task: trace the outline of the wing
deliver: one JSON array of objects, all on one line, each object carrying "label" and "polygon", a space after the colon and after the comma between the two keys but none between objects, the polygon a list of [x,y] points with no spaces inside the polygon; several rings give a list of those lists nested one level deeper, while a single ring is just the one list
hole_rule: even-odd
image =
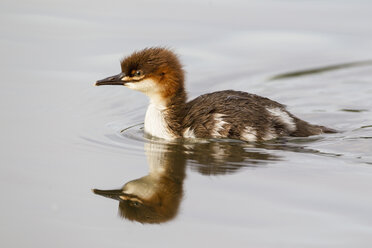
[{"label": "wing", "polygon": [[192,130],[196,137],[206,138],[207,137],[215,137],[241,139],[245,131],[249,137],[249,131],[252,139],[260,139],[266,135],[269,130],[283,129],[278,131],[284,132],[284,127],[280,127],[279,123],[275,123],[275,119],[268,109],[277,109],[286,113],[285,106],[266,98],[244,92],[228,90],[230,91],[221,91],[203,95],[187,103],[186,112],[183,122],[183,126],[189,127],[189,130]]}]

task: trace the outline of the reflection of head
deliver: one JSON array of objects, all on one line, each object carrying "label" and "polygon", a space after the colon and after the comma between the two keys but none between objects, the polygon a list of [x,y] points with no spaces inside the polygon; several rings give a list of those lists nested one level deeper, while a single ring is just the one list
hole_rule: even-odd
[{"label": "reflection of head", "polygon": [[[135,192],[140,201],[134,201],[130,199],[120,201],[119,206],[119,212],[120,216],[133,221],[137,221],[143,223],[161,223],[172,219],[176,216],[183,193],[182,190],[182,181],[176,180],[167,176],[159,176],[159,178],[154,178],[152,183],[150,183],[145,187],[151,187],[151,189],[140,189],[141,192]],[[148,176],[135,180],[139,183],[144,183],[141,181],[148,181]],[[123,190],[130,185],[134,180],[124,185]]]},{"label": "reflection of head", "polygon": [[120,216],[133,221],[137,221],[143,223],[159,223],[168,221],[174,218],[177,214],[183,193],[183,181],[185,177],[185,158],[182,151],[176,147],[172,147],[166,144],[146,143],[145,148],[150,170],[148,175],[131,181],[125,184],[122,189],[116,190],[93,190],[97,194],[119,200],[119,212]]}]

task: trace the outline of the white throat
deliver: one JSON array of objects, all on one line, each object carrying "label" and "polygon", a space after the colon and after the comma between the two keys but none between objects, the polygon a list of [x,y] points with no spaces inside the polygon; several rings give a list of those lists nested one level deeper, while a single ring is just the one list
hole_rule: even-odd
[{"label": "white throat", "polygon": [[127,83],[126,86],[131,89],[139,91],[147,95],[150,99],[150,103],[147,110],[145,118],[145,132],[153,136],[160,138],[169,140],[177,137],[170,132],[169,127],[164,118],[164,114],[166,107],[165,100],[161,97],[161,93],[159,91],[159,86],[154,80],[150,79],[145,79],[139,82]]},{"label": "white throat", "polygon": [[145,132],[153,136],[164,139],[169,140],[176,138],[170,131],[169,128],[168,124],[166,123],[164,113],[165,107],[161,105],[158,105],[152,102],[150,102],[149,106],[148,106],[145,118]]}]

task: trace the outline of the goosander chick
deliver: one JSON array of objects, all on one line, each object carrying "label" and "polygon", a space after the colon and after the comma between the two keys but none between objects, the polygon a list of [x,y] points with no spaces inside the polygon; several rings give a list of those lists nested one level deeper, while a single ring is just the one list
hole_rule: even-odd
[{"label": "goosander chick", "polygon": [[275,101],[257,95],[239,91],[228,90],[215,92],[202,95],[188,102],[184,84],[184,72],[177,56],[169,49],[158,47],[152,47],[135,52],[121,61],[121,73],[98,81],[95,85],[120,85],[142,92],[148,96],[150,101],[146,114],[144,127],[146,133],[156,137],[168,140],[180,138],[227,138],[243,140],[250,142],[271,140],[283,136],[303,137],[325,133],[332,133],[336,131],[326,127],[310,124],[298,118],[286,110],[285,106]]}]

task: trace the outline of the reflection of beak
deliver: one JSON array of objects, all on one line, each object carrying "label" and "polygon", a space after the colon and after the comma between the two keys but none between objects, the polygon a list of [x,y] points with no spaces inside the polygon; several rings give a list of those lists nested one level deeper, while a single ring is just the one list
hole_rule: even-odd
[{"label": "reflection of beak", "polygon": [[97,86],[104,85],[125,85],[126,81],[123,81],[123,79],[125,76],[124,72],[119,74],[100,80],[98,80],[95,85]]},{"label": "reflection of beak", "polygon": [[124,193],[123,191],[119,189],[120,190],[106,190],[92,189],[93,193],[109,198],[121,201],[122,200],[126,198],[128,198],[128,194]]}]

